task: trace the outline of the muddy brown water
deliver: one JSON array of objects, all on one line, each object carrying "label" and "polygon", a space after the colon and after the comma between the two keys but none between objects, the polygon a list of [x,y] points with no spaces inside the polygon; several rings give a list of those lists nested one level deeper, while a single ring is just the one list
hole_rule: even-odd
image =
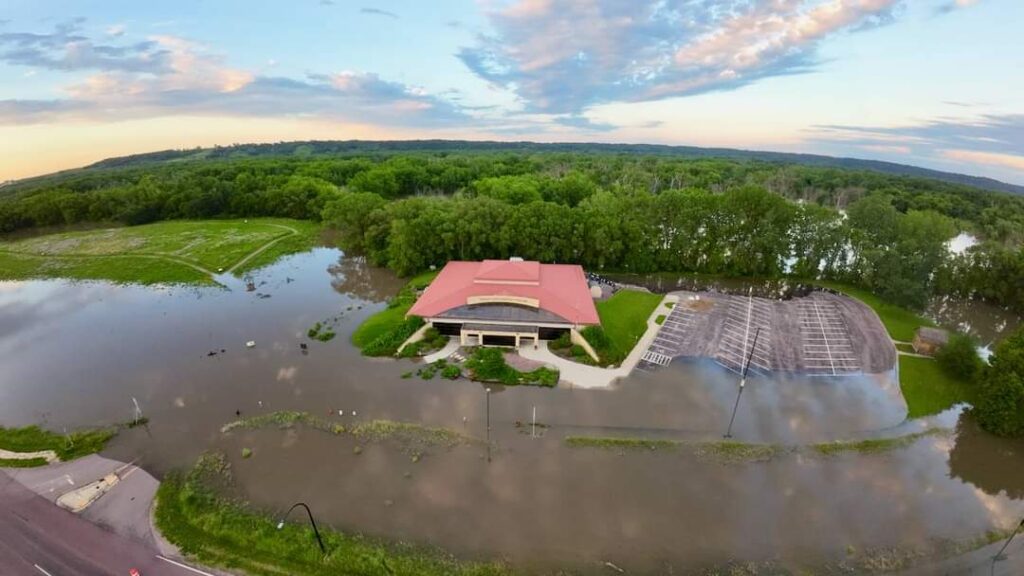
[{"label": "muddy brown water", "polygon": [[[397,445],[371,442],[360,456],[353,455],[354,440],[305,429],[219,432],[229,420],[279,410],[305,410],[344,424],[382,418],[453,428],[478,438],[484,436],[484,386],[466,381],[402,379],[414,362],[365,359],[347,342],[353,329],[398,290],[403,281],[326,247],[292,257],[255,274],[256,290],[135,287],[56,281],[0,282],[0,425],[13,426],[42,422],[53,430],[130,420],[135,397],[151,425],[121,434],[107,450],[109,456],[138,462],[158,475],[191,464],[204,449],[224,449],[232,460],[240,494],[263,509],[280,510],[299,498],[308,501],[325,523],[369,534],[440,546],[471,558],[503,557],[527,570],[547,571],[556,566],[600,573],[606,560],[633,572],[664,573],[667,569],[688,570],[738,559],[777,559],[794,564],[842,560],[848,547],[910,546],[929,538],[971,538],[1024,514],[1021,442],[996,440],[963,422],[954,437],[925,438],[909,448],[882,455],[823,458],[791,453],[769,462],[727,464],[682,453],[640,453],[568,448],[566,435],[640,436],[698,440],[720,439],[736,397],[736,377],[708,361],[678,362],[656,373],[631,376],[610,390],[495,388],[491,404],[495,452],[488,466],[479,445],[430,450],[417,464]],[[741,400],[733,435],[739,440],[796,444],[881,435],[900,429],[906,412],[892,374],[832,378],[751,378]],[[329,343],[308,341],[304,332],[316,322],[327,320],[339,335]],[[545,429],[542,439],[521,433],[535,405]],[[254,450],[252,459],[239,458],[242,446]]]}]

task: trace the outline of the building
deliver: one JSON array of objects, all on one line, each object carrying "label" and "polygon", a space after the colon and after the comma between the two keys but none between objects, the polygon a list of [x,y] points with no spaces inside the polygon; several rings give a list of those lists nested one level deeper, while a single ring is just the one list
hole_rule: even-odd
[{"label": "building", "polygon": [[916,332],[912,344],[916,354],[933,355],[940,349],[948,343],[949,333],[945,330],[937,328],[927,327],[919,327]]},{"label": "building", "polygon": [[542,340],[554,339],[566,332],[572,332],[574,340],[579,339],[578,330],[600,322],[583,269],[577,265],[546,264],[518,259],[505,260],[487,260],[480,262],[454,261],[448,263],[420,297],[407,314],[421,317],[444,335],[459,336],[461,345],[535,346]]}]

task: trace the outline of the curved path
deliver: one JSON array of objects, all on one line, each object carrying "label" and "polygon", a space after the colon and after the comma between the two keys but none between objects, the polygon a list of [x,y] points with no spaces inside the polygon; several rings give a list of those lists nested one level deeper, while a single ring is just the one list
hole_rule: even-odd
[{"label": "curved path", "polygon": [[263,245],[244,257],[229,268],[225,273],[230,274],[243,265],[278,242],[288,237],[297,235],[299,234],[298,230],[287,226],[276,224],[266,224],[268,225],[287,230],[291,233],[276,237]]}]

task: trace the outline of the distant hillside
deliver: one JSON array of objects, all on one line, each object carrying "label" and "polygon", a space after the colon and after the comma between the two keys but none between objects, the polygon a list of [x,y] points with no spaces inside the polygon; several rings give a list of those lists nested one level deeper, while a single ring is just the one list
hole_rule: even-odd
[{"label": "distant hillside", "polygon": [[0,194],[45,181],[58,181],[65,176],[79,175],[84,172],[111,169],[144,167],[148,165],[205,160],[269,157],[312,157],[399,153],[404,152],[443,153],[447,152],[592,153],[670,156],[689,158],[718,158],[833,168],[874,171],[887,174],[931,179],[993,191],[1024,195],[1024,187],[989,178],[946,172],[889,162],[806,154],[742,150],[738,149],[640,144],[502,142],[444,140],[378,141],[307,141],[266,144],[244,144],[222,147],[172,150],[110,158],[82,168],[10,183],[0,189]]}]

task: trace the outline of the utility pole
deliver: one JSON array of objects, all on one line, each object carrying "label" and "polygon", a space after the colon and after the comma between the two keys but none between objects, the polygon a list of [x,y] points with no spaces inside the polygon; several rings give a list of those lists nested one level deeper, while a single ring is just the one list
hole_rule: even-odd
[{"label": "utility pole", "polygon": [[723,438],[729,439],[732,438],[731,432],[742,393],[745,387],[745,383],[752,356],[754,352],[760,331],[760,326],[756,331],[751,348],[749,352],[741,373],[741,378],[737,395],[727,431]]},{"label": "utility pole", "polygon": [[490,400],[491,388],[485,388],[486,406],[486,432],[487,454],[487,462],[491,462],[491,448],[490,433],[491,429],[490,420]]}]

